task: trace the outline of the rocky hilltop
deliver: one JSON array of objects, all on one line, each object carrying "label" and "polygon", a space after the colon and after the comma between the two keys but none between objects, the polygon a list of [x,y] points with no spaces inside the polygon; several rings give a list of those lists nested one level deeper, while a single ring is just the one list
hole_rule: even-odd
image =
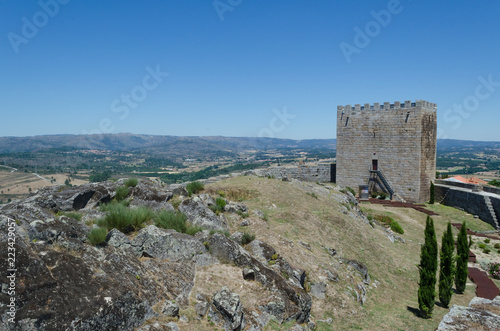
[{"label": "rocky hilltop", "polygon": [[[8,330],[156,330],[184,328],[194,321],[199,324],[218,325],[228,330],[250,329],[257,330],[264,328],[271,320],[278,323],[294,322],[298,325],[313,327],[311,309],[314,297],[324,298],[327,282],[338,282],[338,272],[324,268],[324,282],[312,282],[305,270],[282,257],[271,245],[242,231],[229,231],[236,221],[241,229],[254,222],[265,222],[266,215],[261,210],[249,210],[244,203],[223,198],[224,193],[189,194],[182,185],[166,186],[159,182],[141,179],[137,185],[128,187],[125,196],[119,199],[127,210],[148,209],[152,215],[137,230],[121,232],[115,228],[110,230],[102,243],[91,245],[89,236],[99,219],[106,218],[106,206],[117,202],[120,189],[125,187],[125,180],[91,183],[76,187],[46,187],[36,192],[26,199],[3,206],[0,210],[1,246],[7,247],[9,219],[15,220],[17,282],[15,324],[9,323],[8,295],[4,292],[1,297],[2,328]],[[188,225],[197,227],[197,232],[192,235],[156,226],[155,217],[157,211],[169,211],[185,215]],[[361,262],[346,260],[356,271],[360,288],[359,302],[364,301],[366,296],[365,284],[370,284],[366,268]],[[224,201],[222,209],[213,208],[220,199]],[[2,260],[0,268],[9,269],[6,261]],[[235,284],[246,287],[239,292]],[[335,255],[334,248],[329,248],[331,256]],[[300,242],[307,249],[309,244]],[[243,297],[251,299],[248,303]]]}]

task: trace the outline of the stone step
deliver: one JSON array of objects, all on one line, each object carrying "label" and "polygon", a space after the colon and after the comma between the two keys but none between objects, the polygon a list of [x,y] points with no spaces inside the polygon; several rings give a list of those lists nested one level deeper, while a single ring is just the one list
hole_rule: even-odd
[{"label": "stone step", "polygon": [[491,203],[491,201],[489,197],[488,196],[484,196],[484,199],[490,213],[494,222],[496,229],[499,229],[500,227],[495,211]]}]

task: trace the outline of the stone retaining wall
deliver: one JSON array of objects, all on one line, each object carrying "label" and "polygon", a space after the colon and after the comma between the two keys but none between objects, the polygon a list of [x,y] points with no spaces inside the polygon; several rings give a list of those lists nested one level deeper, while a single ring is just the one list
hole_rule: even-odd
[{"label": "stone retaining wall", "polygon": [[[435,184],[435,201],[441,204],[461,209],[471,214],[476,215],[482,220],[490,224],[495,228],[499,229],[496,224],[491,213],[486,204],[484,196],[478,192],[470,192],[458,189],[456,189],[452,186],[443,185],[439,184]],[[497,219],[500,219],[500,197],[494,197],[490,196],[489,198],[493,206]]]}]

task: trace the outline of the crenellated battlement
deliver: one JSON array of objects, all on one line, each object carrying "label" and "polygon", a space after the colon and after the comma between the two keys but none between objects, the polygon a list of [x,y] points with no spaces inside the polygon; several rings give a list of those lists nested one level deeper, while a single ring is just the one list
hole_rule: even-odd
[{"label": "crenellated battlement", "polygon": [[349,105],[343,106],[337,106],[337,110],[342,111],[354,111],[373,110],[371,111],[380,110],[390,110],[403,109],[405,110],[413,108],[419,108],[428,110],[433,111],[437,111],[437,104],[433,103],[423,100],[416,100],[414,103],[409,100],[404,102],[396,101],[392,102],[376,103],[372,104],[366,103],[363,105],[359,104],[355,104],[354,106]]}]

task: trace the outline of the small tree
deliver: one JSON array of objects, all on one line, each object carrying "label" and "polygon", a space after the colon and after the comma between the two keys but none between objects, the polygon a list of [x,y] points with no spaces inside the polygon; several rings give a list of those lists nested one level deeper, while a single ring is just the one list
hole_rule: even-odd
[{"label": "small tree", "polygon": [[429,215],[426,220],[425,235],[425,241],[421,248],[421,258],[419,267],[420,280],[418,294],[419,307],[421,314],[424,318],[428,318],[432,316],[436,294],[435,289],[437,265],[437,243],[433,220]]},{"label": "small tree", "polygon": [[429,204],[434,204],[435,202],[435,186],[433,182],[431,182],[430,187],[430,197]]},{"label": "small tree", "polygon": [[442,238],[442,243],[440,255],[440,262],[439,285],[439,299],[443,306],[447,308],[451,299],[453,293],[452,289],[453,285],[454,262],[453,264],[454,240],[450,221]]},{"label": "small tree", "polygon": [[459,234],[457,238],[457,250],[456,265],[455,284],[457,292],[461,294],[464,292],[466,284],[468,273],[469,244],[467,238],[466,222],[464,222],[460,230]]}]

